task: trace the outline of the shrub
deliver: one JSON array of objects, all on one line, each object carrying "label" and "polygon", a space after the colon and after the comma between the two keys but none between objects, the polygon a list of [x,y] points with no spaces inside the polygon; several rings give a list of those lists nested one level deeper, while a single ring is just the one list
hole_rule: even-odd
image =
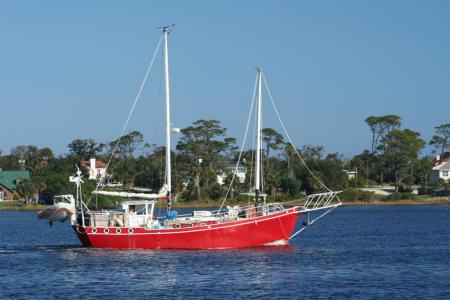
[{"label": "shrub", "polygon": [[411,199],[415,199],[418,197],[415,194],[406,192],[402,193],[401,192],[397,192],[387,196],[386,199],[389,200],[398,200]]},{"label": "shrub", "polygon": [[355,201],[357,200],[358,190],[354,188],[346,188],[348,189],[344,189],[344,190],[339,196],[340,198],[344,200]]}]

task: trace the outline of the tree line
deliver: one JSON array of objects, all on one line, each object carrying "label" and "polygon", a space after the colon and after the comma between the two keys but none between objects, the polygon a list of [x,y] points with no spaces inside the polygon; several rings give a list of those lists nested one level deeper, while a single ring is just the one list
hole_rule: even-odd
[{"label": "tree line", "polygon": [[[414,185],[426,188],[448,188],[448,184],[441,182],[430,182],[430,173],[433,166],[433,158],[429,156],[420,156],[420,151],[428,144],[421,138],[419,133],[402,127],[401,118],[395,115],[369,116],[365,121],[371,133],[371,147],[349,159],[338,153],[325,153],[324,146],[305,145],[299,149],[294,149],[279,132],[272,128],[264,128],[262,132],[264,168],[264,191],[272,200],[301,197],[301,195],[321,191],[321,187],[302,163],[296,152],[301,155],[311,171],[327,186],[335,190],[345,190],[344,197],[360,199],[373,197],[360,191],[355,188],[376,185],[393,184],[397,192],[409,192]],[[116,153],[112,159],[108,172],[114,180],[120,182],[129,187],[142,187],[158,190],[164,182],[164,159],[166,152],[166,147],[145,143],[143,134],[138,131],[133,131],[115,140],[104,143],[89,139],[76,139],[69,143],[67,154],[56,156],[49,147],[41,148],[32,145],[14,147],[9,154],[3,154],[0,150],[0,167],[4,170],[16,170],[21,168],[20,161],[25,161],[24,167],[32,173],[31,180],[22,180],[17,187],[18,196],[27,199],[39,197],[49,200],[55,195],[73,192],[73,184],[68,181],[68,177],[74,173],[75,165],[79,165],[81,160],[87,160],[94,157],[107,163],[114,148]],[[170,151],[173,163],[173,188],[177,198],[182,200],[217,199],[223,197],[231,181],[232,173],[228,167],[230,162],[237,162],[239,151],[236,139],[227,135],[227,129],[217,120],[198,120],[181,130],[181,136],[174,150]],[[243,200],[253,184],[255,150],[249,149],[241,155],[247,169],[246,179],[244,183],[234,180],[231,190],[231,197]],[[450,149],[450,124],[443,124],[435,127],[436,133],[428,143],[433,146],[436,152],[445,157]],[[85,190],[88,194],[97,185],[93,180],[85,183]],[[225,184],[221,186],[217,181],[217,175],[226,173]],[[344,170],[357,170],[357,176],[350,180]]]}]

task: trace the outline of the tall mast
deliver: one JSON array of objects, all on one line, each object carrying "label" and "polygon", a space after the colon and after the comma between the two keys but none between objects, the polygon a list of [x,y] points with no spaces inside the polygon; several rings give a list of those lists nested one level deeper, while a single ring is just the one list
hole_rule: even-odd
[{"label": "tall mast", "polygon": [[170,31],[170,26],[163,26],[162,29],[164,37],[164,85],[165,89],[166,111],[166,152],[165,173],[166,183],[168,191],[167,192],[167,210],[170,211],[172,202],[171,163],[171,143],[170,134],[171,130],[170,113],[170,97],[169,76],[168,53],[168,35]]},{"label": "tall mast", "polygon": [[262,69],[257,67],[258,78],[258,82],[257,105],[257,133],[256,156],[255,179],[255,206],[257,207],[259,206],[260,188],[261,160],[261,130],[262,124],[261,120],[262,108],[262,95],[261,91],[262,81]]}]

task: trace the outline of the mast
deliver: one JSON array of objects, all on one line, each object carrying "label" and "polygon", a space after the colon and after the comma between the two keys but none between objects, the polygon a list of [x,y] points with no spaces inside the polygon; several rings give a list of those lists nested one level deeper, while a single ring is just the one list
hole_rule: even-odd
[{"label": "mast", "polygon": [[165,90],[166,112],[166,153],[165,170],[165,174],[167,189],[167,210],[170,211],[172,202],[172,196],[171,173],[171,157],[170,152],[171,146],[170,131],[171,133],[170,110],[170,97],[169,76],[168,53],[168,35],[170,31],[170,26],[163,26],[162,30],[164,37],[164,84]]},{"label": "mast", "polygon": [[256,156],[255,179],[255,207],[259,207],[260,187],[261,163],[261,130],[262,124],[261,120],[262,108],[262,95],[261,91],[262,81],[262,69],[257,67],[258,78],[258,82],[257,105],[257,133]]}]

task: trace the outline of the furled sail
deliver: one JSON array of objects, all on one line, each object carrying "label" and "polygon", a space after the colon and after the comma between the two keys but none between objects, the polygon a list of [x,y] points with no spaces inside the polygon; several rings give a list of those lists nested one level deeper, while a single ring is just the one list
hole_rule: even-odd
[{"label": "furled sail", "polygon": [[92,194],[97,195],[117,196],[118,197],[131,198],[152,199],[162,198],[167,196],[167,187],[168,186],[164,185],[157,194],[153,193],[149,194],[150,193],[138,193],[119,191],[103,191],[97,190],[99,191],[93,191]]}]

